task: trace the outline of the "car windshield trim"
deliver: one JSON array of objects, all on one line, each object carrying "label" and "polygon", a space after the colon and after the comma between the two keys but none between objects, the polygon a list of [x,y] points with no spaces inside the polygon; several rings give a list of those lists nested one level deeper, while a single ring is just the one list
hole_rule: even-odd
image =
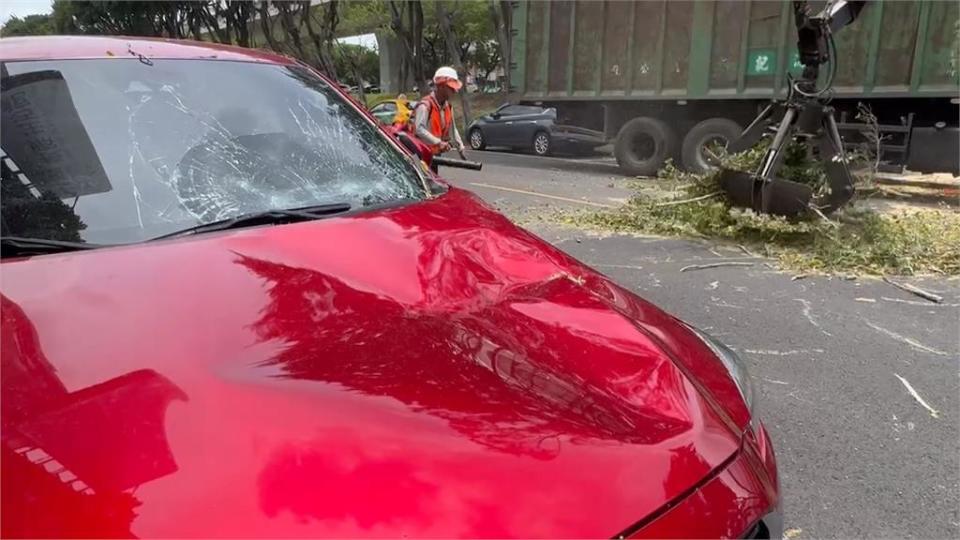
[{"label": "car windshield trim", "polygon": [[[74,251],[88,250],[107,247],[103,245],[38,238],[11,236],[0,236],[0,258],[18,257],[27,254],[50,254]],[[11,247],[14,251],[10,252]]]}]

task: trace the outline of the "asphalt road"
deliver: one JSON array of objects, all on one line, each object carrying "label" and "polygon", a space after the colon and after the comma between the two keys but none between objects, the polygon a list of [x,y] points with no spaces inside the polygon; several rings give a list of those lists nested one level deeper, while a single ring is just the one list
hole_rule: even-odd
[{"label": "asphalt road", "polygon": [[[619,235],[603,236],[530,219],[535,214],[558,208],[599,208],[618,204],[629,195],[625,180],[614,172],[554,159],[537,162],[537,157],[475,152],[470,157],[486,162],[482,172],[455,170],[441,171],[452,183],[474,191],[524,224],[527,228],[644,297],[726,342],[746,359],[759,399],[757,413],[772,434],[778,459],[787,526],[793,538],[958,538],[960,529],[960,282],[946,279],[912,279],[904,280],[944,296],[944,304],[933,304],[876,279],[800,278],[775,270],[767,261],[732,247],[680,240]],[[719,262],[750,263],[740,266],[681,271],[683,267]]]}]

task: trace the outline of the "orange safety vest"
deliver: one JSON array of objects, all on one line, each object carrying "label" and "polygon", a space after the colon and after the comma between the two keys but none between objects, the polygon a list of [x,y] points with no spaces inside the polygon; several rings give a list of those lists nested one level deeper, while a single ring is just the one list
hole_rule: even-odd
[{"label": "orange safety vest", "polygon": [[[422,103],[429,107],[429,127],[431,134],[443,141],[449,142],[451,128],[453,124],[453,114],[451,105],[449,101],[444,104],[441,112],[441,107],[434,96],[432,94],[423,99]],[[431,149],[434,154],[439,154],[439,145],[430,145]]]}]

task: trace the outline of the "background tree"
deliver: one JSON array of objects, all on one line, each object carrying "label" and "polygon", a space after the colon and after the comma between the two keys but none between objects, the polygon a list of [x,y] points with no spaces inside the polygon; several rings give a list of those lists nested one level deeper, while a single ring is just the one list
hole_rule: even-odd
[{"label": "background tree", "polygon": [[379,80],[379,56],[377,52],[369,48],[359,45],[343,43],[337,43],[335,50],[336,71],[360,87],[361,81],[369,85]]},{"label": "background tree", "polygon": [[400,68],[400,81],[406,81],[408,76],[412,76],[419,88],[421,93],[425,93],[428,83],[424,68],[423,39],[424,20],[423,15],[422,3],[418,1],[404,0],[389,0],[390,18],[390,28],[400,40],[404,49],[404,53]]},{"label": "background tree", "polygon": [[[453,9],[457,8],[456,4],[448,6],[445,1],[436,1],[436,12],[440,29],[447,47],[448,54],[452,61],[453,66],[459,75],[460,80],[466,83],[467,79],[467,72],[464,66],[463,58],[465,51],[461,48],[461,44],[453,27]],[[469,93],[465,85],[460,94],[463,111],[462,123],[467,124],[471,123],[471,117]]]},{"label": "background tree", "polygon": [[300,34],[300,25],[303,17],[310,14],[304,15],[301,13],[306,3],[306,9],[309,13],[309,1],[303,2],[276,1],[271,4],[277,12],[279,21],[284,34],[287,39],[287,44],[291,47],[293,52],[296,57],[312,65],[317,65],[318,63],[311,50],[309,53],[304,47],[304,44]]},{"label": "background tree", "polygon": [[[311,9],[309,0],[301,2],[304,25],[316,51],[319,67],[331,78],[336,79],[338,70],[335,61],[333,49],[337,27],[339,23],[338,0],[330,0],[315,9]],[[314,21],[315,15],[320,17],[319,24]]]},{"label": "background tree", "polygon": [[476,68],[476,76],[478,87],[482,90],[489,79],[491,74],[501,67],[502,61],[500,53],[500,48],[496,42],[488,41],[486,42],[478,42],[474,44],[474,48],[469,52],[468,63]]},{"label": "background tree", "polygon": [[0,36],[7,37],[18,36],[54,34],[54,25],[51,15],[43,14],[36,15],[28,15],[23,18],[12,16],[0,29]]},{"label": "background tree", "polygon": [[280,38],[275,36],[274,29],[276,18],[271,15],[270,8],[270,2],[266,0],[262,0],[254,3],[254,8],[257,13],[261,34],[269,48],[277,52],[284,52],[285,48],[281,44]]},{"label": "background tree", "polygon": [[510,92],[511,82],[510,65],[512,60],[511,56],[512,40],[512,11],[511,2],[504,0],[489,0],[489,8],[497,38],[497,44],[499,48],[499,59],[504,71],[503,84],[503,90],[508,93]]},{"label": "background tree", "polygon": [[509,83],[509,55],[511,12],[510,2],[489,0],[330,0],[314,5],[307,0],[290,1],[198,0],[136,2],[119,1],[55,0],[52,14],[13,18],[0,30],[1,35],[32,35],[45,33],[156,36],[212,41],[250,47],[267,47],[281,53],[292,55],[331,76],[346,75],[360,87],[380,79],[369,72],[374,52],[341,47],[337,37],[376,32],[395,36],[402,50],[397,71],[403,86],[414,84],[426,93],[431,73],[441,65],[453,65],[466,82],[475,74],[480,87],[501,64],[507,76],[505,89]]}]

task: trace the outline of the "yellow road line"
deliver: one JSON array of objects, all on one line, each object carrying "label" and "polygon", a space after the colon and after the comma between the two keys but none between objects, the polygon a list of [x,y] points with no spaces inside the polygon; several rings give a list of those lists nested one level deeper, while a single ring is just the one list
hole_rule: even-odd
[{"label": "yellow road line", "polygon": [[483,183],[475,182],[471,182],[471,185],[484,188],[493,189],[522,194],[532,196],[551,199],[602,208],[615,208],[611,205],[589,201],[574,199],[560,196],[552,195],[530,191]]}]

